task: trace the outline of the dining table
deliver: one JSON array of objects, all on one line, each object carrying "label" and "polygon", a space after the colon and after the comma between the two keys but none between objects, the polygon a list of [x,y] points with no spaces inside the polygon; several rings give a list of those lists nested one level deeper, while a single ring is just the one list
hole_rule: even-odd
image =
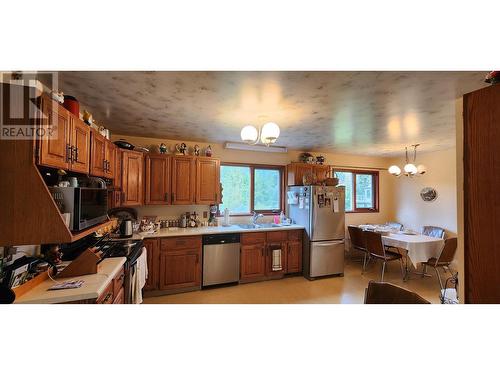
[{"label": "dining table", "polygon": [[397,233],[389,233],[382,236],[382,241],[385,246],[388,246],[406,250],[406,261],[405,268],[406,272],[405,279],[408,279],[410,273],[409,260],[416,270],[418,263],[426,262],[431,258],[438,258],[444,245],[444,241],[442,238],[438,238],[416,233],[395,232]]},{"label": "dining table", "polygon": [[409,279],[410,269],[410,261],[413,266],[416,269],[419,263],[425,262],[432,257],[438,258],[444,246],[444,239],[425,235],[408,230],[402,231],[396,231],[387,225],[367,224],[358,226],[362,229],[365,230],[382,232],[382,241],[385,246],[406,250],[406,254],[402,254],[406,258],[405,267],[405,280]]}]

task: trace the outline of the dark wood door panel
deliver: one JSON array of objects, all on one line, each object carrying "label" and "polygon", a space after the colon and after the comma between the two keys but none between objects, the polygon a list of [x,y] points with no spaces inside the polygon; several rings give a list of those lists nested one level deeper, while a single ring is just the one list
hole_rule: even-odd
[{"label": "dark wood door panel", "polygon": [[500,238],[497,233],[500,225],[500,195],[497,190],[500,185],[500,86],[490,86],[464,96],[464,220],[465,230],[464,234],[465,288],[465,303],[500,303]]}]

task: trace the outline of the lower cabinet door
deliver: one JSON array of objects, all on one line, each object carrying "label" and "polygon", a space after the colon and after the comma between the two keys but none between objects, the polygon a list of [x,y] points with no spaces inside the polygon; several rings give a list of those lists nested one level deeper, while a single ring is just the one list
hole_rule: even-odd
[{"label": "lower cabinet door", "polygon": [[145,239],[143,242],[147,252],[147,258],[148,276],[145,285],[143,289],[147,291],[152,290],[157,290],[159,286],[159,270],[160,264],[159,243],[159,239]]},{"label": "lower cabinet door", "polygon": [[249,280],[257,278],[265,277],[265,244],[241,245],[241,261],[240,280]]},{"label": "lower cabinet door", "polygon": [[124,304],[124,288],[122,287],[117,294],[113,301],[113,304]]},{"label": "lower cabinet door", "polygon": [[159,290],[165,290],[176,289],[201,286],[201,269],[200,265],[201,259],[201,249],[184,249],[186,250],[160,251],[160,271]]},{"label": "lower cabinet door", "polygon": [[302,271],[302,241],[289,241],[287,248],[287,273],[294,273]]}]

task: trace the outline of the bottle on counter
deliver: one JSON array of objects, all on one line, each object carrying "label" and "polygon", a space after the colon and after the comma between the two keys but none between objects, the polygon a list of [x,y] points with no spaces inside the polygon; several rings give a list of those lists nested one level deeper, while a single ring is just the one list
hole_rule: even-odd
[{"label": "bottle on counter", "polygon": [[187,218],[185,214],[183,214],[181,218],[180,225],[181,228],[186,228],[187,226]]}]

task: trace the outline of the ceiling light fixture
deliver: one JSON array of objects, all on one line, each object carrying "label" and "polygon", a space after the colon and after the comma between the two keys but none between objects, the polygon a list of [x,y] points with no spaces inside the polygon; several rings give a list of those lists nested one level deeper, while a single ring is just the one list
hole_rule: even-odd
[{"label": "ceiling light fixture", "polygon": [[223,145],[225,149],[239,150],[248,151],[267,152],[276,153],[287,153],[288,151],[287,147],[277,146],[266,146],[259,144],[252,144],[237,142],[227,142]]},{"label": "ceiling light fixture", "polygon": [[280,128],[276,123],[270,122],[263,125],[261,129],[257,130],[258,129],[251,125],[247,125],[242,128],[240,135],[241,139],[246,143],[250,145],[256,145],[260,140],[264,145],[269,146],[277,141],[280,134]]},{"label": "ceiling light fixture", "polygon": [[[420,175],[425,174],[427,170],[425,166],[421,164],[416,167],[415,161],[416,163],[416,159],[417,147],[421,144],[415,144],[410,147],[413,147],[413,159],[411,163],[408,156],[408,147],[405,147],[406,162],[403,168],[404,176],[412,177],[416,175]],[[392,175],[399,177],[402,173],[401,168],[396,165],[393,165],[388,168],[388,172]]]}]

